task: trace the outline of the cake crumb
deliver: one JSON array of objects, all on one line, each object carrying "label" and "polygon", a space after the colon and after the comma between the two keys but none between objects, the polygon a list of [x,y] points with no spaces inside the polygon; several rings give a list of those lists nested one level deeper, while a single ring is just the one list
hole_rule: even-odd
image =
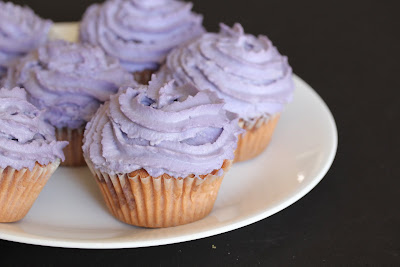
[{"label": "cake crumb", "polygon": [[213,243],[212,248],[212,249],[216,249],[217,248]]}]

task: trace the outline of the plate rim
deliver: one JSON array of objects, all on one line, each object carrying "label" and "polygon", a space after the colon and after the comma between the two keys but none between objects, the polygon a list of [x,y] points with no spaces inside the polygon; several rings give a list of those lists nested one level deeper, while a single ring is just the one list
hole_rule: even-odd
[{"label": "plate rim", "polygon": [[106,242],[96,242],[96,240],[81,240],[77,241],[73,239],[35,236],[35,237],[20,235],[16,235],[0,232],[0,239],[20,243],[44,246],[70,248],[93,249],[111,249],[134,248],[147,247],[172,244],[196,240],[229,232],[252,224],[267,218],[285,209],[295,203],[309,193],[326,175],[334,161],[338,145],[338,137],[337,126],[333,115],[328,106],[325,102],[311,86],[298,76],[294,74],[294,79],[303,84],[304,88],[317,98],[318,102],[322,107],[328,116],[329,125],[332,129],[332,144],[327,158],[318,172],[311,181],[298,192],[292,195],[287,199],[263,212],[249,216],[245,219],[225,225],[195,233],[186,234],[179,236],[138,242],[134,241]]}]

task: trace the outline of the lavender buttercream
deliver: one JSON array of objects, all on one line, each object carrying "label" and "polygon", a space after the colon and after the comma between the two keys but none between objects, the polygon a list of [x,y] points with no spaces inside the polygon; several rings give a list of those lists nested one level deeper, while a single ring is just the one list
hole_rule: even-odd
[{"label": "lavender buttercream", "polygon": [[49,123],[58,128],[67,127],[73,129],[81,127],[94,115],[100,104],[108,100],[110,95],[116,93],[120,86],[134,83],[133,76],[120,65],[118,60],[105,54],[101,48],[86,44],[69,43],[65,41],[58,40],[49,42],[20,60],[9,69],[3,84],[8,87],[17,86],[24,87],[29,94],[29,101],[41,109],[46,109],[44,116]]},{"label": "lavender buttercream", "polygon": [[267,37],[261,35],[257,37],[245,33],[240,24],[235,24],[232,29],[222,23],[220,33],[208,33],[184,46],[175,49],[168,55],[166,65],[162,70],[164,76],[175,79],[178,85],[190,82],[194,84],[201,90],[211,90],[227,102],[225,108],[229,111],[239,114],[240,118],[248,122],[259,117],[268,117],[282,111],[284,107],[292,98],[294,87],[292,79],[292,70],[288,63],[287,57],[280,55],[277,49]]},{"label": "lavender buttercream", "polygon": [[31,171],[37,162],[42,165],[46,165],[58,159],[64,160],[63,148],[69,143],[56,141],[53,127],[45,122],[42,118],[42,112],[38,110],[35,106],[28,102],[25,90],[19,88],[15,88],[11,90],[3,88],[0,91],[0,168],[5,168],[9,166],[17,170],[28,167]]},{"label": "lavender buttercream", "polygon": [[83,17],[80,29],[80,39],[81,41],[99,45],[109,54],[120,59],[122,65],[130,71],[141,71],[145,69],[156,69],[165,59],[166,54],[175,47],[204,33],[204,29],[202,26],[202,16],[196,14],[191,12],[192,4],[181,1],[173,0],[109,0],[101,4],[95,4],[89,7]]},{"label": "lavender buttercream", "polygon": [[29,8],[16,5],[10,2],[6,2],[0,1],[0,73],[1,75],[5,73],[8,66],[16,59],[35,49],[46,41],[48,33],[52,24],[51,20],[44,20],[39,17]]},{"label": "lavender buttercream", "polygon": [[223,109],[224,102],[213,93],[209,91],[200,92],[194,87],[190,85],[176,86],[173,80],[164,83],[162,78],[153,77],[148,86],[140,86],[121,90],[118,94],[111,96],[110,101],[103,105],[86,127],[83,148],[85,158],[90,160],[96,169],[109,174],[128,173],[144,168],[152,177],[157,177],[165,173],[174,177],[186,177],[192,174],[198,176],[210,173],[216,169],[220,169],[225,159],[234,159],[234,150],[236,149],[237,137],[242,131],[238,125],[238,118],[236,114],[228,112]]}]

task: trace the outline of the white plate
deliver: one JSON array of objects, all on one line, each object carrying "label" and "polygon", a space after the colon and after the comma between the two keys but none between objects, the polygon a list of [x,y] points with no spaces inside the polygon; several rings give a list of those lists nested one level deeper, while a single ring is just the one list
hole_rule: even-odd
[{"label": "white plate", "polygon": [[[21,222],[0,225],[0,238],[25,243],[59,247],[90,248],[114,248],[143,247],[174,243],[202,238],[226,232],[251,224],[274,214],[294,203],[310,191],[324,176],[333,162],[337,147],[337,131],[334,119],[327,106],[311,87],[295,75],[294,79],[296,87],[294,100],[282,115],[271,144],[267,150],[256,159],[234,165],[223,181],[215,206],[211,214],[203,220],[183,226],[163,229],[147,229],[130,226],[116,220],[109,214],[93,178],[87,168],[59,168],[47,184],[27,216]],[[58,36],[65,36],[72,41],[76,35],[76,25],[64,24],[54,30]]]}]

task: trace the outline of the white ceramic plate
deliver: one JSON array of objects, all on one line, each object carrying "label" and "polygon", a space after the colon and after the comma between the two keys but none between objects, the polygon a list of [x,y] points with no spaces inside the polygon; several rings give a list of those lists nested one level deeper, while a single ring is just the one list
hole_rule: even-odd
[{"label": "white ceramic plate", "polygon": [[[311,87],[295,75],[294,79],[296,87],[294,100],[282,115],[272,141],[267,150],[256,159],[234,165],[223,181],[218,198],[211,214],[203,220],[183,226],[163,229],[147,229],[130,226],[116,220],[109,214],[95,182],[87,168],[59,168],[47,184],[27,216],[21,222],[0,225],[0,238],[25,243],[59,247],[90,248],[114,248],[143,247],[174,243],[202,238],[230,231],[261,220],[276,213],[292,204],[309,192],[324,176],[333,162],[337,147],[337,131],[334,119],[327,106]],[[53,34],[59,37],[63,36],[70,40],[74,40],[76,36],[76,24],[62,24],[53,29]]]}]

